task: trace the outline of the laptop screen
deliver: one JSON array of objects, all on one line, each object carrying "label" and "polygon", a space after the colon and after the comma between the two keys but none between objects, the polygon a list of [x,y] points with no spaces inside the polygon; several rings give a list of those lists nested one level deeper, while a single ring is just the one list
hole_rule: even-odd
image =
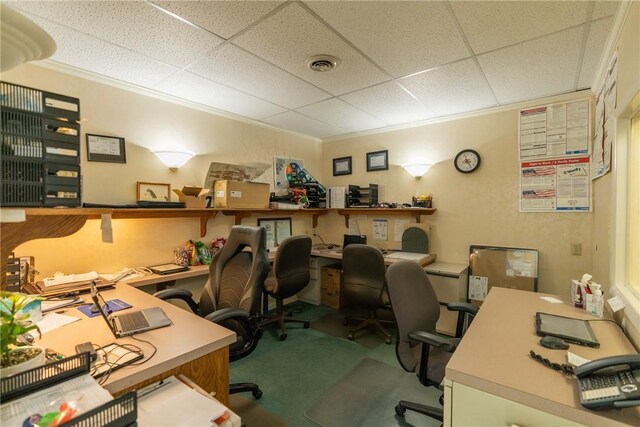
[{"label": "laptop screen", "polygon": [[343,248],[349,245],[350,244],[367,244],[367,239],[366,235],[356,235],[344,234],[343,243]]},{"label": "laptop screen", "polygon": [[[103,319],[104,319],[115,338],[118,338],[113,325],[108,316],[112,314],[112,312],[108,305],[102,296],[98,291],[96,285],[95,287],[95,282],[92,282],[91,287],[91,298],[94,303],[97,307]],[[104,313],[106,309],[107,313]]]}]

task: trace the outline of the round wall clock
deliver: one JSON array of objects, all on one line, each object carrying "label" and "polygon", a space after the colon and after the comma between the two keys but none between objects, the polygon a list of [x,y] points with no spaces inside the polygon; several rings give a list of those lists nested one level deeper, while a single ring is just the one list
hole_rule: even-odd
[{"label": "round wall clock", "polygon": [[459,172],[464,173],[469,173],[473,172],[479,168],[481,160],[479,153],[474,150],[470,149],[465,149],[460,152],[455,156],[454,163],[455,167]]}]

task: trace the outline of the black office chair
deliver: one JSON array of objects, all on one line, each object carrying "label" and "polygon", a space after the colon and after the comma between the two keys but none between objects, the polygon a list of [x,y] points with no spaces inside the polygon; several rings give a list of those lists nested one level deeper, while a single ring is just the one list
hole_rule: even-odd
[{"label": "black office chair", "polygon": [[417,227],[407,227],[404,231],[402,235],[401,242],[401,247],[404,252],[422,253],[429,254],[429,237],[426,231],[421,228]]},{"label": "black office chair", "polygon": [[[408,372],[416,372],[420,383],[426,386],[434,386],[442,390],[440,385],[444,377],[446,366],[461,337],[447,338],[436,334],[436,324],[440,315],[440,306],[436,295],[427,275],[421,266],[413,261],[404,260],[393,263],[387,270],[386,276],[388,291],[396,321],[398,333],[396,341],[396,355],[402,367]],[[398,416],[403,417],[407,409],[424,414],[441,421],[443,420],[443,408],[405,401],[400,401],[395,410]],[[469,323],[478,311],[478,307],[465,303],[450,303],[447,309],[459,312],[459,319],[470,315]],[[466,322],[458,320],[459,325]],[[439,402],[443,404],[443,395]]]},{"label": "black office chair", "polygon": [[264,284],[264,289],[266,294],[276,299],[276,315],[271,315],[264,314],[265,320],[260,323],[261,327],[277,322],[281,330],[280,340],[284,341],[287,337],[287,330],[285,322],[295,322],[302,323],[305,329],[309,327],[309,321],[293,317],[288,313],[284,313],[283,301],[299,292],[308,285],[310,278],[310,258],[312,243],[311,237],[304,235],[290,237],[282,241],[278,247],[272,269],[273,275],[269,274]]},{"label": "black office chair", "polygon": [[362,317],[346,316],[342,322],[346,325],[352,320],[361,320],[359,324],[349,332],[348,338],[354,341],[355,333],[367,327],[373,327],[384,335],[386,344],[391,344],[391,333],[381,324],[394,322],[377,319],[377,310],[381,308],[389,308],[389,301],[385,283],[385,262],[381,251],[376,247],[360,244],[351,244],[343,249],[341,283],[342,295],[350,305],[368,310],[368,317]]},{"label": "black office chair", "polygon": [[[266,233],[264,227],[233,226],[224,247],[216,253],[211,263],[209,278],[203,289],[199,303],[194,302],[190,291],[183,289],[169,289],[156,292],[155,296],[164,300],[178,299],[186,302],[194,313],[236,332],[237,341],[230,346],[229,353],[230,362],[240,359],[250,354],[256,347],[262,333],[258,325],[258,317],[263,283],[269,271],[269,263],[266,247]],[[262,396],[262,392],[256,384],[250,383],[230,384],[230,393],[250,391],[257,400]],[[250,251],[243,250],[250,247]]]}]

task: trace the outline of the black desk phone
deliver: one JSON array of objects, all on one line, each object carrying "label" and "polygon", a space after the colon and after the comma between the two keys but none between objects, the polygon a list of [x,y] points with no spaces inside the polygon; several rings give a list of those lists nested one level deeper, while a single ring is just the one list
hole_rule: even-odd
[{"label": "black desk phone", "polygon": [[592,361],[575,368],[574,373],[578,380],[580,402],[586,408],[596,410],[640,406],[640,354],[607,357]]}]

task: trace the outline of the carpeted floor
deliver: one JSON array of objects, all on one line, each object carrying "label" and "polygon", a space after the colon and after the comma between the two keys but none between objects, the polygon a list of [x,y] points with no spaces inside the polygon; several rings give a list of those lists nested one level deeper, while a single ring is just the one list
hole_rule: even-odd
[{"label": "carpeted floor", "polygon": [[[303,329],[301,325],[292,325],[288,330],[288,337],[286,341],[279,341],[279,332],[275,327],[267,329],[255,351],[243,359],[233,362],[230,366],[230,382],[254,382],[259,384],[264,394],[257,404],[286,421],[287,425],[293,427],[316,426],[319,425],[305,416],[305,412],[326,397],[326,392],[336,384],[365,358],[372,359],[402,371],[395,357],[395,345],[386,345],[380,336],[380,345],[369,348],[355,341],[351,341],[328,334],[313,328]],[[315,306],[298,302],[304,309],[294,315],[313,322],[335,311],[325,306]],[[380,413],[394,414],[395,403],[387,408],[380,406]],[[247,423],[247,427],[261,427],[267,425],[262,423],[253,424]],[[368,387],[378,384],[383,387],[383,381],[373,381]],[[421,388],[414,374],[408,376]],[[248,392],[245,398],[253,399]],[[333,426],[340,427],[336,424],[328,424]],[[426,421],[420,425],[428,425]],[[433,403],[437,405],[437,398]]]}]

